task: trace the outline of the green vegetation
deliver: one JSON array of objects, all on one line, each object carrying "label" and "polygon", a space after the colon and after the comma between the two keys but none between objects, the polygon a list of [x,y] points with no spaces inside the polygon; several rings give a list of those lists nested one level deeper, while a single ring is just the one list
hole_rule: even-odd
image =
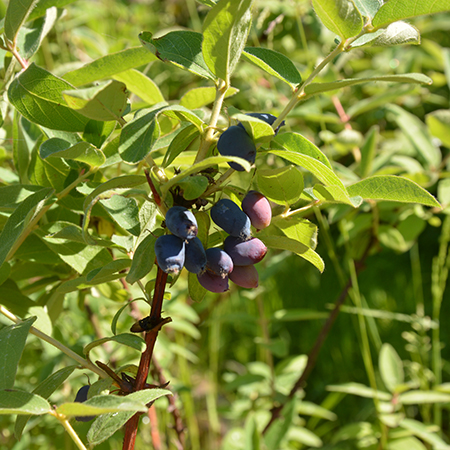
[{"label": "green vegetation", "polygon": [[[0,271],[0,447],[7,449],[153,449],[292,450],[303,449],[450,450],[450,356],[447,340],[449,244],[450,48],[448,1],[382,0],[237,0],[135,1],[12,0],[0,3],[1,21]],[[232,203],[232,213],[216,207]]]}]

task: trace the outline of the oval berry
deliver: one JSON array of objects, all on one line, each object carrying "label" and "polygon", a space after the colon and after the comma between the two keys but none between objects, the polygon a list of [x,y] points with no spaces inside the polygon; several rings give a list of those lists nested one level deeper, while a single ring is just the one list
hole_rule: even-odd
[{"label": "oval berry", "polygon": [[258,287],[259,276],[257,270],[254,265],[248,265],[246,266],[236,266],[231,274],[230,272],[229,278],[231,281],[239,286],[246,288],[254,288]]},{"label": "oval berry", "polygon": [[270,204],[267,198],[262,194],[256,191],[249,191],[242,201],[242,209],[245,214],[250,218],[252,226],[259,230],[265,228],[270,224],[272,216],[272,212]]},{"label": "oval berry", "polygon": [[252,238],[248,240],[244,241],[238,238],[229,235],[224,242],[224,251],[229,254],[232,259],[235,266],[245,266],[255,264],[262,260],[267,252],[267,248],[261,240],[257,238]]},{"label": "oval berry", "polygon": [[192,239],[197,236],[198,231],[198,227],[197,222],[194,215],[191,211],[184,207],[180,206],[173,206],[168,210],[166,214],[165,221],[167,227],[171,233],[178,237],[182,239]]},{"label": "oval berry", "polygon": [[226,252],[219,248],[210,248],[206,250],[207,264],[207,270],[213,274],[218,276],[225,277],[233,270],[233,262],[230,256]]},{"label": "oval berry", "polygon": [[[74,402],[80,403],[84,403],[87,400],[90,387],[89,385],[85,385],[80,388],[77,393]],[[75,416],[75,420],[81,422],[87,422],[92,420],[96,417],[94,416]]]},{"label": "oval berry", "polygon": [[218,275],[213,274],[207,271],[204,272],[204,273],[197,275],[198,280],[201,285],[206,289],[211,292],[218,293],[222,293],[228,290],[229,288],[228,276],[223,277]]},{"label": "oval berry", "polygon": [[[253,164],[256,158],[256,147],[251,137],[247,133],[244,128],[236,125],[230,127],[222,133],[217,143],[217,149],[222,156],[236,156],[244,159]],[[233,162],[228,162],[230,167],[238,171],[244,171],[245,169],[240,164]]]},{"label": "oval berry", "polygon": [[222,199],[211,208],[211,217],[215,224],[217,225],[230,235],[246,239],[250,238],[251,232],[250,226],[251,224],[249,217],[242,211],[236,203],[229,199]]},{"label": "oval berry", "polygon": [[155,245],[155,252],[158,265],[164,272],[176,275],[182,270],[185,262],[185,244],[182,239],[174,235],[164,235],[157,238]]},{"label": "oval berry", "polygon": [[185,241],[185,266],[188,271],[192,273],[198,274],[204,272],[206,268],[207,260],[206,253],[202,243],[198,237]]}]

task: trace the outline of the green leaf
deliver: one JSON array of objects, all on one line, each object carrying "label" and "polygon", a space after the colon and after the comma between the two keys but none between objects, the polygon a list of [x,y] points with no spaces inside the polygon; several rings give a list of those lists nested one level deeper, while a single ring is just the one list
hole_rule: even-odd
[{"label": "green leaf", "polygon": [[190,176],[185,178],[178,183],[178,185],[182,191],[183,198],[187,200],[193,200],[198,198],[205,192],[207,188],[209,183],[207,178],[201,175]]},{"label": "green leaf", "polygon": [[182,121],[186,121],[190,122],[194,125],[201,131],[202,131],[205,124],[200,118],[188,109],[180,105],[173,105],[164,108],[161,112],[169,117],[177,119]]},{"label": "green leaf", "polygon": [[54,191],[50,188],[44,188],[29,196],[15,209],[6,222],[0,235],[0,266],[4,262],[13,246],[22,234],[34,214],[38,212],[44,205],[45,200],[49,198]]},{"label": "green leaf", "polygon": [[6,37],[9,41],[14,42],[21,27],[26,21],[28,16],[35,6],[38,0],[24,0],[20,1],[9,1],[7,8],[5,17],[4,22],[4,32]]},{"label": "green leaf", "polygon": [[106,159],[102,151],[87,142],[80,142],[74,145],[64,139],[56,138],[52,138],[43,142],[39,150],[40,155],[43,160],[49,157],[73,160],[84,162],[93,167],[99,167],[104,163]]},{"label": "green leaf", "polygon": [[281,310],[277,310],[274,314],[274,319],[278,321],[286,322],[293,321],[303,321],[318,320],[325,319],[329,317],[329,313],[325,312],[318,311],[306,309],[291,309],[287,310],[282,308]]},{"label": "green leaf", "polygon": [[412,0],[388,0],[379,10],[372,20],[372,25],[377,28],[383,27],[393,22],[423,15],[434,14],[450,10],[450,0],[437,0],[432,2]]},{"label": "green leaf", "polygon": [[14,390],[0,390],[0,414],[5,414],[9,415],[13,414],[40,415],[50,412],[51,408],[49,403],[41,397],[37,395],[22,391]]},{"label": "green leaf", "polygon": [[379,127],[376,125],[371,127],[365,137],[365,141],[361,147],[361,157],[359,169],[359,173],[361,176],[361,178],[365,178],[371,173],[372,169],[372,164],[376,153],[376,149],[379,135]]},{"label": "green leaf", "polygon": [[247,60],[260,68],[269,74],[276,77],[282,81],[288,84],[294,89],[302,80],[301,76],[297,69],[290,59],[284,55],[271,49],[259,47],[245,47],[242,56]]},{"label": "green leaf", "polygon": [[39,67],[32,63],[28,68],[17,76],[10,85],[8,89],[8,97],[12,105],[26,118],[30,121],[51,129],[75,132],[83,131],[89,119],[69,108],[63,98],[62,93],[65,90],[72,89],[71,85],[62,79]]},{"label": "green leaf", "polygon": [[358,196],[358,197],[349,198],[348,193],[339,186],[325,186],[317,184],[313,187],[313,193],[315,197],[325,203],[342,203],[347,204],[353,207],[359,207],[362,202],[362,198]]},{"label": "green leaf", "polygon": [[146,238],[144,238],[136,249],[133,258],[130,270],[126,278],[126,281],[131,284],[132,284],[141,279],[149,273],[153,266],[155,262],[155,252],[154,248],[155,242],[158,236],[153,234],[149,234]]},{"label": "green leaf", "polygon": [[115,342],[132,348],[140,352],[142,352],[145,346],[145,341],[139,336],[135,334],[126,333],[122,333],[114,336],[98,339],[93,341],[84,347],[83,352],[88,358],[92,349],[107,342]]},{"label": "green leaf", "polygon": [[76,87],[94,82],[105,78],[109,78],[117,74],[133,68],[141,66],[157,59],[154,55],[142,47],[134,47],[107,55],[91,62],[78,69],[66,73],[63,78]]},{"label": "green leaf", "polygon": [[13,389],[15,378],[18,366],[26,341],[31,326],[35,321],[37,317],[32,317],[18,323],[8,326],[6,326],[0,330],[0,362],[2,369],[0,372],[0,389]]},{"label": "green leaf", "polygon": [[272,139],[274,135],[274,131],[272,127],[266,122],[257,118],[241,113],[237,113],[230,116],[234,119],[238,121],[242,124],[249,135],[255,143],[260,142],[268,142]]},{"label": "green leaf", "polygon": [[308,446],[308,447],[323,448],[323,443],[321,439],[314,433],[306,428],[296,425],[298,426],[291,427],[287,434],[287,440],[292,441]]},{"label": "green leaf", "polygon": [[45,15],[47,9],[54,6],[58,8],[62,8],[67,5],[75,1],[76,0],[39,0],[35,8],[33,9],[28,17],[28,20],[33,20],[44,15]]},{"label": "green leaf", "polygon": [[315,12],[326,27],[331,31],[339,36],[344,40],[351,37],[358,35],[364,25],[362,17],[352,0],[313,0],[312,2]]},{"label": "green leaf", "polygon": [[318,227],[307,219],[301,217],[293,216],[283,217],[280,215],[272,218],[272,224],[278,228],[289,238],[293,239],[302,243],[308,247],[315,249],[317,245],[317,241]]},{"label": "green leaf", "polygon": [[112,76],[114,79],[125,84],[128,90],[136,95],[150,106],[165,101],[165,100],[159,88],[154,81],[144,74],[135,69],[131,69]]},{"label": "green leaf", "polygon": [[303,191],[304,184],[301,172],[294,166],[289,165],[276,169],[272,169],[258,170],[256,173],[257,184],[260,192],[270,200],[276,203],[288,206],[294,204],[300,197]]},{"label": "green leaf", "polygon": [[[88,442],[92,445],[97,445],[109,438],[111,436],[125,424],[135,413],[134,411],[123,411],[116,413],[108,413],[101,416],[96,419],[91,426],[87,435]],[[170,391],[158,388],[156,389],[147,389],[132,393],[123,398],[129,399],[132,401],[138,401],[143,404],[147,404],[165,395],[173,395]]]},{"label": "green leaf", "polygon": [[379,400],[384,401],[391,402],[392,398],[391,394],[381,391],[370,388],[362,384],[358,383],[351,382],[339,385],[330,385],[326,388],[328,391],[337,392],[354,395],[367,398],[373,398],[378,397]]},{"label": "green leaf", "polygon": [[127,103],[127,92],[125,83],[114,80],[100,83],[93,87],[75,90],[67,90],[63,91],[63,96],[69,107],[92,120],[104,121],[119,120],[124,114]]},{"label": "green leaf", "polygon": [[283,250],[287,250],[292,252],[303,258],[312,264],[322,273],[325,267],[323,261],[321,258],[315,251],[304,244],[296,240],[281,236],[267,236],[263,235],[265,236],[260,236],[260,238],[268,248],[271,248]]},{"label": "green leaf", "polygon": [[417,73],[409,73],[411,74],[392,75],[388,75],[372,77],[349,79],[345,79],[328,83],[313,83],[305,87],[305,93],[310,95],[338,89],[345,87],[368,82],[378,81],[389,82],[412,83],[425,84],[429,85],[433,82],[430,78],[423,74]]},{"label": "green leaf", "polygon": [[108,278],[113,274],[124,271],[130,267],[131,263],[131,259],[117,259],[101,267],[93,270],[86,275],[86,281],[91,284],[97,283],[101,283],[105,281],[109,281]]},{"label": "green leaf", "polygon": [[13,313],[17,315],[22,317],[26,315],[28,310],[37,304],[28,297],[23,295],[21,291],[15,282],[8,278],[0,287],[0,304],[5,306],[9,310]]},{"label": "green leaf", "polygon": [[118,225],[126,230],[134,236],[139,236],[141,231],[139,219],[139,210],[135,198],[129,198],[119,195],[113,195],[108,199],[101,199],[99,202],[105,209],[110,216]]},{"label": "green leaf", "polygon": [[272,424],[269,428],[264,436],[264,441],[268,449],[275,449],[280,448],[280,444],[282,440],[290,428],[295,415],[296,399],[294,398],[285,404],[282,411],[279,417]]},{"label": "green leaf", "polygon": [[273,142],[292,152],[296,152],[310,156],[316,159],[332,170],[331,164],[326,156],[320,150],[317,146],[316,146],[309,140],[300,134],[298,133],[290,132],[288,133],[279,134],[275,137]]},{"label": "green leaf", "polygon": [[355,5],[358,9],[363,17],[373,18],[382,5],[383,4],[383,0],[354,0]]},{"label": "green leaf", "polygon": [[400,385],[404,384],[404,378],[403,363],[396,351],[390,344],[384,343],[381,348],[379,355],[379,368],[381,377],[386,387],[390,392],[394,393]]},{"label": "green leaf", "polygon": [[433,136],[438,138],[442,143],[442,144],[448,148],[450,148],[450,110],[437,110],[430,113],[426,116],[426,123],[428,127],[429,131]]},{"label": "green leaf", "polygon": [[[198,87],[190,90],[183,95],[180,100],[180,105],[190,109],[197,109],[207,105],[214,102],[216,95],[216,88],[212,87]],[[236,94],[239,90],[233,87],[227,89],[225,94],[225,98],[231,97]]]},{"label": "green leaf", "polygon": [[154,108],[150,110],[143,110],[136,114],[135,118],[124,126],[120,135],[119,153],[123,160],[129,163],[137,163],[143,160],[150,152],[153,146],[159,137],[160,133],[160,128],[156,118],[157,113],[163,108]]},{"label": "green leaf", "polygon": [[374,47],[390,47],[396,45],[402,45],[409,44],[420,45],[420,32],[413,26],[401,21],[390,24],[387,28],[378,30],[372,33],[368,33],[355,40],[351,45],[351,47],[359,47],[367,45]]},{"label": "green leaf", "polygon": [[443,441],[439,436],[439,435],[429,430],[427,426],[421,422],[411,419],[405,419],[400,422],[399,426],[406,429],[419,438],[426,442],[430,444],[437,450],[449,450],[450,446]]},{"label": "green leaf", "polygon": [[250,28],[251,22],[251,8],[252,0],[228,0],[223,2],[218,2],[209,12],[203,24],[203,34],[202,53],[206,64],[214,75],[223,80],[229,85],[230,77],[234,70],[244,48]]},{"label": "green leaf", "polygon": [[202,34],[196,32],[184,30],[179,30],[170,32],[159,38],[153,39],[151,32],[143,32],[139,34],[139,38],[144,47],[164,62],[168,62],[178,67],[189,71],[194,74],[207,79],[215,80],[215,76],[211,72],[206,64],[202,54]]},{"label": "green leaf", "polygon": [[188,289],[189,297],[195,302],[200,303],[206,295],[207,291],[205,288],[203,288],[198,280],[197,275],[189,272],[188,275]]},{"label": "green leaf", "polygon": [[365,199],[382,200],[410,203],[417,203],[433,207],[441,207],[437,200],[431,194],[414,182],[406,178],[389,175],[383,175],[379,176],[372,176],[347,187],[350,196],[360,196]]},{"label": "green leaf", "polygon": [[290,151],[270,149],[269,152],[281,157],[311,172],[320,181],[326,185],[331,186],[335,185],[341,187],[345,192],[345,187],[342,182],[330,168],[321,162],[311,156]]},{"label": "green leaf", "polygon": [[178,133],[170,144],[168,149],[165,154],[162,164],[161,164],[164,168],[169,166],[176,158],[180,154],[184,151],[187,150],[194,140],[198,137],[200,133],[197,127],[193,125],[189,125],[184,128]]},{"label": "green leaf", "polygon": [[404,392],[399,395],[398,398],[399,403],[405,405],[429,404],[440,403],[450,403],[450,394],[441,392],[434,391],[430,391],[412,390],[413,391]]},{"label": "green leaf", "polygon": [[[53,392],[69,377],[77,366],[75,365],[71,365],[63,368],[52,374],[39,384],[32,392],[32,394],[36,394],[45,399],[48,399]],[[15,425],[14,434],[16,439],[20,440],[23,431],[25,427],[31,416],[19,415],[16,420]]]},{"label": "green leaf", "polygon": [[[427,446],[426,448],[421,441],[414,437],[405,437],[407,438],[394,439],[390,439],[387,446],[387,450],[427,450]],[[397,424],[394,426],[397,427]]]}]

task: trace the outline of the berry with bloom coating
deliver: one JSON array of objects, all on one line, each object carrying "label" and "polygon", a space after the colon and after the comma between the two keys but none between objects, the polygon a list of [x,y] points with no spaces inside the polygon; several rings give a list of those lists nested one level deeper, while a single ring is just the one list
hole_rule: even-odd
[{"label": "berry with bloom coating", "polygon": [[205,271],[204,273],[197,275],[198,280],[201,285],[206,289],[211,292],[220,293],[227,291],[229,288],[228,276],[223,277],[209,272],[210,271]]},{"label": "berry with bloom coating", "polygon": [[232,236],[239,237],[245,240],[250,238],[251,232],[250,226],[251,224],[249,217],[242,211],[236,203],[229,199],[222,199],[211,208],[211,217],[215,224]]},{"label": "berry with bloom coating", "polygon": [[250,218],[252,226],[259,230],[265,228],[270,224],[272,216],[272,212],[270,204],[267,198],[262,194],[256,191],[249,191],[242,201],[242,209],[244,212]]},{"label": "berry with bloom coating", "polygon": [[168,210],[166,214],[165,221],[167,227],[171,233],[178,237],[182,239],[191,239],[197,236],[198,228],[197,222],[194,215],[191,211],[184,207],[180,206],[173,206]]},{"label": "berry with bloom coating", "polygon": [[259,276],[257,270],[254,265],[248,265],[246,266],[235,266],[234,270],[229,275],[229,279],[233,282],[239,286],[246,288],[254,288],[258,287]]},{"label": "berry with bloom coating", "polygon": [[185,243],[185,267],[189,272],[197,274],[202,273],[206,269],[207,259],[205,250],[199,238],[195,236],[195,238],[187,240]]},{"label": "berry with bloom coating", "polygon": [[163,235],[158,237],[155,243],[155,252],[158,265],[164,272],[176,275],[182,270],[185,262],[185,244],[182,239],[174,235]]},{"label": "berry with bloom coating", "polygon": [[[217,143],[217,149],[222,156],[236,156],[244,159],[253,164],[256,158],[256,147],[251,137],[249,136],[244,128],[236,125],[230,127],[222,133]],[[238,171],[243,171],[246,169],[236,162],[228,162],[230,167]]]},{"label": "berry with bloom coating", "polygon": [[229,235],[224,242],[224,251],[229,254],[232,259],[235,266],[245,266],[255,264],[262,260],[267,252],[267,248],[261,240],[257,238],[252,238],[248,240],[244,241],[238,238]]},{"label": "berry with bloom coating", "polygon": [[206,250],[207,262],[207,270],[213,274],[218,276],[225,277],[233,270],[233,262],[230,256],[224,251],[219,248],[215,247]]}]

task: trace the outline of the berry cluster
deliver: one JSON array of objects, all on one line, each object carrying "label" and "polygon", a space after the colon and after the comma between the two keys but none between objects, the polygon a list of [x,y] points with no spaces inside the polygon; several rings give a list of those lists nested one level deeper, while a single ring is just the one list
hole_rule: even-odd
[{"label": "berry cluster", "polygon": [[263,259],[268,249],[260,239],[251,236],[251,225],[257,229],[266,228],[271,222],[271,209],[269,200],[257,191],[249,191],[242,203],[242,209],[230,199],[222,199],[211,208],[210,212],[213,222],[230,235],[225,239],[223,249],[216,247],[205,249],[197,235],[198,228],[195,216],[187,209],[181,206],[175,206],[169,209],[166,216],[166,226],[172,234],[160,236],[157,240],[155,246],[156,257],[159,267],[167,273],[178,274],[184,266],[188,271],[196,274],[201,285],[211,292],[225,292],[229,287],[229,280],[242,287],[253,288],[258,286],[258,273],[254,265]]}]

